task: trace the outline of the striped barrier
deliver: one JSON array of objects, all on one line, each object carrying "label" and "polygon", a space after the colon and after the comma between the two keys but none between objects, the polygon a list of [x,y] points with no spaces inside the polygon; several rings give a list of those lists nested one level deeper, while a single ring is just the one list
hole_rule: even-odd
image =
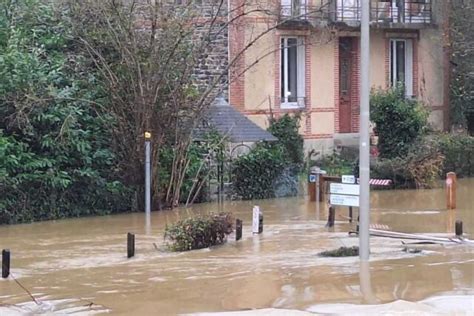
[{"label": "striped barrier", "polygon": [[[388,179],[370,179],[369,181],[369,185],[378,186],[390,186],[392,184],[392,180]],[[358,179],[357,178],[357,183],[360,184],[360,180]]]}]

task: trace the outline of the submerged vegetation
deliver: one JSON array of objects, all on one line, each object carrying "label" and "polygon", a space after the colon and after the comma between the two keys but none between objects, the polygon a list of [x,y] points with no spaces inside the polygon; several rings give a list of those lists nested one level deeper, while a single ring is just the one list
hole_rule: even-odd
[{"label": "submerged vegetation", "polygon": [[337,249],[333,250],[326,251],[319,253],[319,256],[326,257],[341,257],[358,256],[359,254],[359,247],[355,246],[351,247],[341,247]]},{"label": "submerged vegetation", "polygon": [[234,219],[233,215],[229,213],[221,213],[219,214],[214,214],[185,219],[166,227],[164,237],[167,242],[167,248],[172,251],[187,251],[196,249],[209,248],[207,247],[223,244],[226,240],[226,236],[232,232]]}]

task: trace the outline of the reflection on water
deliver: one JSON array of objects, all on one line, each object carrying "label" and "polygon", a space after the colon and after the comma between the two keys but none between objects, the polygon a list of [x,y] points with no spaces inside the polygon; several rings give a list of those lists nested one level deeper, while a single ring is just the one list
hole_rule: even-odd
[{"label": "reflection on water", "polygon": [[[42,303],[40,307],[30,302],[28,295],[12,280],[0,280],[0,311],[41,313],[56,310],[74,313],[109,311],[118,314],[167,314],[239,310],[270,307],[304,309],[323,303],[380,304],[398,300],[417,301],[436,295],[474,295],[474,248],[464,245],[421,245],[422,254],[406,254],[398,239],[371,238],[371,264],[360,265],[357,257],[335,259],[318,257],[320,251],[342,246],[358,245],[358,239],[349,237],[346,232],[355,229],[356,223],[349,224],[346,217],[348,210],[343,208],[337,210],[336,225],[329,234],[325,224],[328,206],[320,204],[320,218],[316,214],[316,204],[309,202],[303,197],[258,202],[264,214],[264,234],[255,236],[251,234],[252,202],[226,203],[225,210],[232,212],[244,222],[243,240],[235,242],[232,235],[225,246],[183,253],[158,252],[152,244],[163,245],[162,235],[165,225],[193,215],[218,210],[215,204],[198,205],[194,208],[152,213],[149,226],[144,214],[127,214],[114,216],[76,219],[12,226],[0,227],[0,248],[12,249],[12,273]],[[445,211],[444,190],[372,192],[371,222],[388,226],[393,230],[412,233],[452,233],[455,219],[463,220],[465,234],[472,234],[474,227],[474,179],[459,181],[457,211]],[[136,258],[126,259],[126,232],[136,233]]]}]

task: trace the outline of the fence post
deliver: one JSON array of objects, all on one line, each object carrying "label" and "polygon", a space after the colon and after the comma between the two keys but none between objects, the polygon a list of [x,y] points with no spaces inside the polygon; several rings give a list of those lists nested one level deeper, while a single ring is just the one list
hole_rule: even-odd
[{"label": "fence post", "polygon": [[448,210],[452,209],[456,209],[456,192],[457,178],[456,173],[452,172],[448,172],[446,178],[446,192],[447,208]]},{"label": "fence post", "polygon": [[332,205],[329,209],[328,218],[327,227],[332,227],[334,226],[335,218],[335,207],[333,206]]},{"label": "fence post", "polygon": [[135,254],[135,235],[131,233],[127,233],[127,257],[130,258],[134,256]]},{"label": "fence post", "polygon": [[3,249],[2,252],[2,278],[8,278],[8,277],[10,273],[10,250],[6,249]]},{"label": "fence post", "polygon": [[236,219],[236,241],[240,240],[242,237],[242,231],[243,225],[242,220],[238,219]]},{"label": "fence post", "polygon": [[459,237],[463,235],[463,222],[458,220],[457,222],[456,220],[455,227],[455,233],[457,237]]}]

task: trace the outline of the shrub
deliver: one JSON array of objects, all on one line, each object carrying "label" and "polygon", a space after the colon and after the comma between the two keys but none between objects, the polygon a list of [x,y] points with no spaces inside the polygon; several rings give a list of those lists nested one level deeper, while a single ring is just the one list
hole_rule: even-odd
[{"label": "shrub", "polygon": [[444,155],[445,159],[443,167],[443,173],[454,172],[460,177],[465,177],[474,176],[474,137],[463,135],[439,134],[435,136],[438,141],[438,145],[440,152]]},{"label": "shrub", "polygon": [[277,120],[271,120],[269,130],[272,134],[278,138],[278,142],[265,143],[257,144],[248,154],[238,157],[233,163],[232,180],[234,193],[241,198],[246,200],[290,196],[295,196],[298,192],[298,174],[302,170],[304,159],[303,138],[299,135],[298,131],[300,119],[299,115],[291,116],[287,114]]},{"label": "shrub", "polygon": [[376,178],[391,179],[395,187],[405,187],[428,188],[433,187],[438,179],[443,167],[444,157],[440,150],[436,139],[426,137],[418,141],[409,148],[405,156],[388,159],[378,159],[372,167],[371,177]]},{"label": "shrub", "polygon": [[98,114],[99,108],[106,103],[106,97],[91,65],[72,39],[71,29],[65,12],[49,1],[32,0],[4,1],[0,4],[0,54],[0,224],[5,224],[110,213],[130,209],[131,191],[121,181],[121,163],[114,151],[109,123],[114,121],[106,113]]},{"label": "shrub", "polygon": [[310,167],[314,166],[318,166],[323,170],[327,172],[327,175],[334,176],[339,176],[345,174],[354,174],[356,167],[357,158],[352,157],[351,155],[347,155],[335,151],[330,155],[323,156],[317,160],[311,162]]},{"label": "shrub", "polygon": [[211,215],[185,219],[165,228],[164,238],[169,241],[167,244],[168,249],[172,251],[186,251],[205,248],[212,246],[221,244],[226,241],[226,236],[233,231],[233,216],[229,213],[221,213],[219,214],[211,214]]},{"label": "shrub", "polygon": [[245,200],[270,198],[275,197],[275,182],[283,172],[285,163],[284,162],[283,154],[280,148],[271,147],[266,144],[259,144],[247,154],[239,157],[233,163],[233,192]]},{"label": "shrub", "polygon": [[380,153],[380,158],[389,158],[402,157],[406,155],[411,145],[418,140],[421,135],[427,130],[427,123],[428,113],[424,107],[416,101],[407,99],[402,88],[385,91],[380,90],[374,93],[371,98],[371,111],[370,116],[372,121],[376,124],[375,131],[379,138],[378,148]]},{"label": "shrub", "polygon": [[276,145],[282,147],[285,162],[296,165],[301,167],[304,162],[304,142],[303,138],[299,133],[300,119],[301,119],[299,114],[292,116],[286,114],[278,119],[271,119],[268,130],[271,134],[278,138],[278,141]]}]

